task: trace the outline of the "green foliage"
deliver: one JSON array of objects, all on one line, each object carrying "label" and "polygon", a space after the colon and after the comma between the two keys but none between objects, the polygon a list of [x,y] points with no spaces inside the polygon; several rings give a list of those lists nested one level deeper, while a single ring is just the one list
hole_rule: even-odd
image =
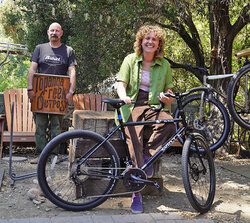
[{"label": "green foliage", "polygon": [[[100,92],[99,84],[109,77],[115,75],[118,71],[124,57],[129,53],[133,53],[133,45],[134,39],[130,37],[133,36],[133,25],[127,20],[123,22],[124,18],[128,18],[128,15],[124,15],[129,12],[123,9],[122,4],[118,5],[118,9],[111,1],[102,1],[95,0],[91,1],[84,1],[80,7],[78,5],[73,18],[74,23],[73,26],[73,30],[75,30],[75,35],[70,37],[70,44],[76,51],[77,60],[78,64],[77,69],[77,92]],[[122,10],[121,15],[118,11]]]},{"label": "green foliage", "polygon": [[[167,35],[166,47],[165,51],[168,58],[180,64],[210,64],[211,48],[211,40],[209,22],[208,22],[212,15],[209,6],[217,1],[185,0],[160,0],[156,1],[152,0],[128,0],[124,1],[116,0],[57,0],[53,1],[47,0],[19,0],[14,2],[10,0],[5,0],[4,4],[0,5],[1,15],[0,22],[3,26],[6,34],[12,38],[14,42],[26,44],[29,49],[29,57],[33,51],[36,44],[48,42],[46,31],[50,23],[57,21],[62,25],[64,32],[62,41],[74,48],[76,55],[78,64],[77,69],[77,92],[99,92],[101,83],[109,77],[114,77],[117,73],[124,57],[128,54],[133,52],[133,44],[136,32],[141,25],[147,23],[158,24],[165,28]],[[181,69],[174,69],[175,90],[184,91],[200,84],[195,76]],[[233,46],[234,50],[237,51],[248,45],[249,36],[247,29],[243,29],[237,36]],[[238,16],[246,1],[235,0],[234,4],[230,4],[230,19],[232,24],[236,21]],[[238,61],[233,60],[233,67],[239,67]]]},{"label": "green foliage", "polygon": [[0,73],[0,92],[2,92],[7,89],[20,88],[26,88],[27,86],[27,76],[30,63],[29,60],[25,60],[23,57],[17,56],[11,56],[10,59],[9,63],[8,63],[1,68]]}]

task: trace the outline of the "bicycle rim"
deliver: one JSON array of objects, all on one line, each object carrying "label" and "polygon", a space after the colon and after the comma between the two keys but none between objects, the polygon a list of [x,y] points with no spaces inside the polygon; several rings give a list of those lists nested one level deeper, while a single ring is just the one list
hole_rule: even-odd
[{"label": "bicycle rim", "polygon": [[[206,94],[204,100],[203,108],[205,108],[200,115],[201,98],[201,94],[195,94],[186,98],[182,103],[186,118],[187,123],[191,126],[194,132],[198,132],[205,137],[209,146],[210,150],[214,151],[223,145],[223,143],[227,140],[230,130],[230,121],[229,116],[223,104],[213,97],[209,98]],[[176,118],[180,117],[180,113],[178,107],[175,111],[174,117]],[[184,138],[179,136],[179,141],[184,145]],[[180,128],[180,123],[176,123],[176,129]]]},{"label": "bicycle rim", "polygon": [[250,65],[244,67],[238,71],[236,77],[231,80],[228,89],[228,108],[235,121],[242,127],[247,129],[250,130]]},{"label": "bicycle rim", "polygon": [[[208,147],[206,143],[204,138],[199,134],[195,133],[195,134],[187,139],[183,147],[182,162],[182,169],[183,181],[186,193],[192,207],[196,210],[201,213],[205,213],[210,209],[214,199],[215,191],[215,169],[213,160],[211,152]],[[191,149],[191,147],[197,148],[195,150]]]},{"label": "bicycle rim", "polygon": [[108,197],[104,195],[110,194],[113,190],[117,182],[117,177],[119,173],[119,161],[118,156],[112,145],[106,141],[97,151],[93,152],[83,164],[78,165],[79,157],[91,148],[94,148],[98,144],[103,141],[103,137],[92,132],[81,130],[76,130],[60,134],[48,143],[41,154],[38,165],[38,180],[42,190],[48,199],[56,205],[67,210],[80,211],[93,208],[104,202]]}]

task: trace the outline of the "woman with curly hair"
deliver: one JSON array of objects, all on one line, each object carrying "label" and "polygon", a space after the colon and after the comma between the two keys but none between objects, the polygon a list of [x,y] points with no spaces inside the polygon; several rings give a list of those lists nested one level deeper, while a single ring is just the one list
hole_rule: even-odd
[{"label": "woman with curly hair", "polygon": [[[160,119],[172,119],[171,115],[165,111],[156,112],[151,108],[159,106],[160,102],[167,103],[172,102],[173,98],[165,97],[164,92],[172,92],[171,89],[173,87],[172,78],[172,73],[169,62],[163,58],[164,54],[165,34],[164,30],[158,26],[144,25],[138,31],[136,35],[136,40],[134,44],[135,53],[130,54],[126,56],[121,66],[119,73],[117,87],[117,92],[120,99],[124,101],[126,105],[122,106],[121,110],[123,121],[146,121]],[[127,139],[129,151],[134,167],[140,167],[148,160],[150,156],[154,155],[161,147],[175,132],[175,127],[174,123],[152,125],[153,131],[146,145],[143,145],[143,137],[144,125],[125,127],[125,132]],[[132,213],[139,213],[143,212],[142,199],[141,193],[133,193],[131,208]],[[148,177],[152,176],[153,172],[152,166],[145,170]],[[132,101],[137,101],[133,106],[131,103]]]}]

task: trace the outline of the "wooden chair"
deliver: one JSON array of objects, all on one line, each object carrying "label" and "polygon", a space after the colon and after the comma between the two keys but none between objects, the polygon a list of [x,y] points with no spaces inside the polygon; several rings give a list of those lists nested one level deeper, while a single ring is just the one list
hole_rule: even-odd
[{"label": "wooden chair", "polygon": [[1,130],[2,128],[1,140],[1,144],[0,155],[2,154],[2,150],[5,144],[10,142],[11,120],[11,106],[13,101],[14,103],[13,128],[13,144],[35,144],[35,124],[33,119],[33,115],[31,111],[31,104],[28,99],[27,93],[27,89],[25,88],[23,89],[13,89],[4,91],[4,99],[6,119],[7,124],[7,128],[3,126],[4,122],[2,120]]},{"label": "wooden chair", "polygon": [[106,96],[99,94],[90,93],[87,93],[83,94],[76,94],[73,96],[74,110],[85,110],[102,111],[107,111],[107,104],[101,102],[102,98],[105,98]]}]

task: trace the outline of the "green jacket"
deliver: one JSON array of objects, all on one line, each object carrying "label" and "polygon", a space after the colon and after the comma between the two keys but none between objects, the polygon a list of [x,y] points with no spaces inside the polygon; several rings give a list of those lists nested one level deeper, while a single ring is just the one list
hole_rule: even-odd
[{"label": "green jacket", "polygon": [[[155,60],[150,69],[150,78],[149,95],[149,99],[148,104],[152,106],[157,107],[160,103],[159,99],[157,98],[160,94],[168,89],[173,88],[172,77],[172,71],[169,63],[165,58],[161,58]],[[118,81],[123,81],[128,85],[126,90],[127,96],[131,97],[133,101],[136,101],[138,96],[141,79],[142,61],[143,61],[142,56],[138,56],[134,53],[126,56],[122,64],[119,72]],[[133,109],[134,105],[125,105],[121,107],[122,118],[125,123],[127,121]]]}]

